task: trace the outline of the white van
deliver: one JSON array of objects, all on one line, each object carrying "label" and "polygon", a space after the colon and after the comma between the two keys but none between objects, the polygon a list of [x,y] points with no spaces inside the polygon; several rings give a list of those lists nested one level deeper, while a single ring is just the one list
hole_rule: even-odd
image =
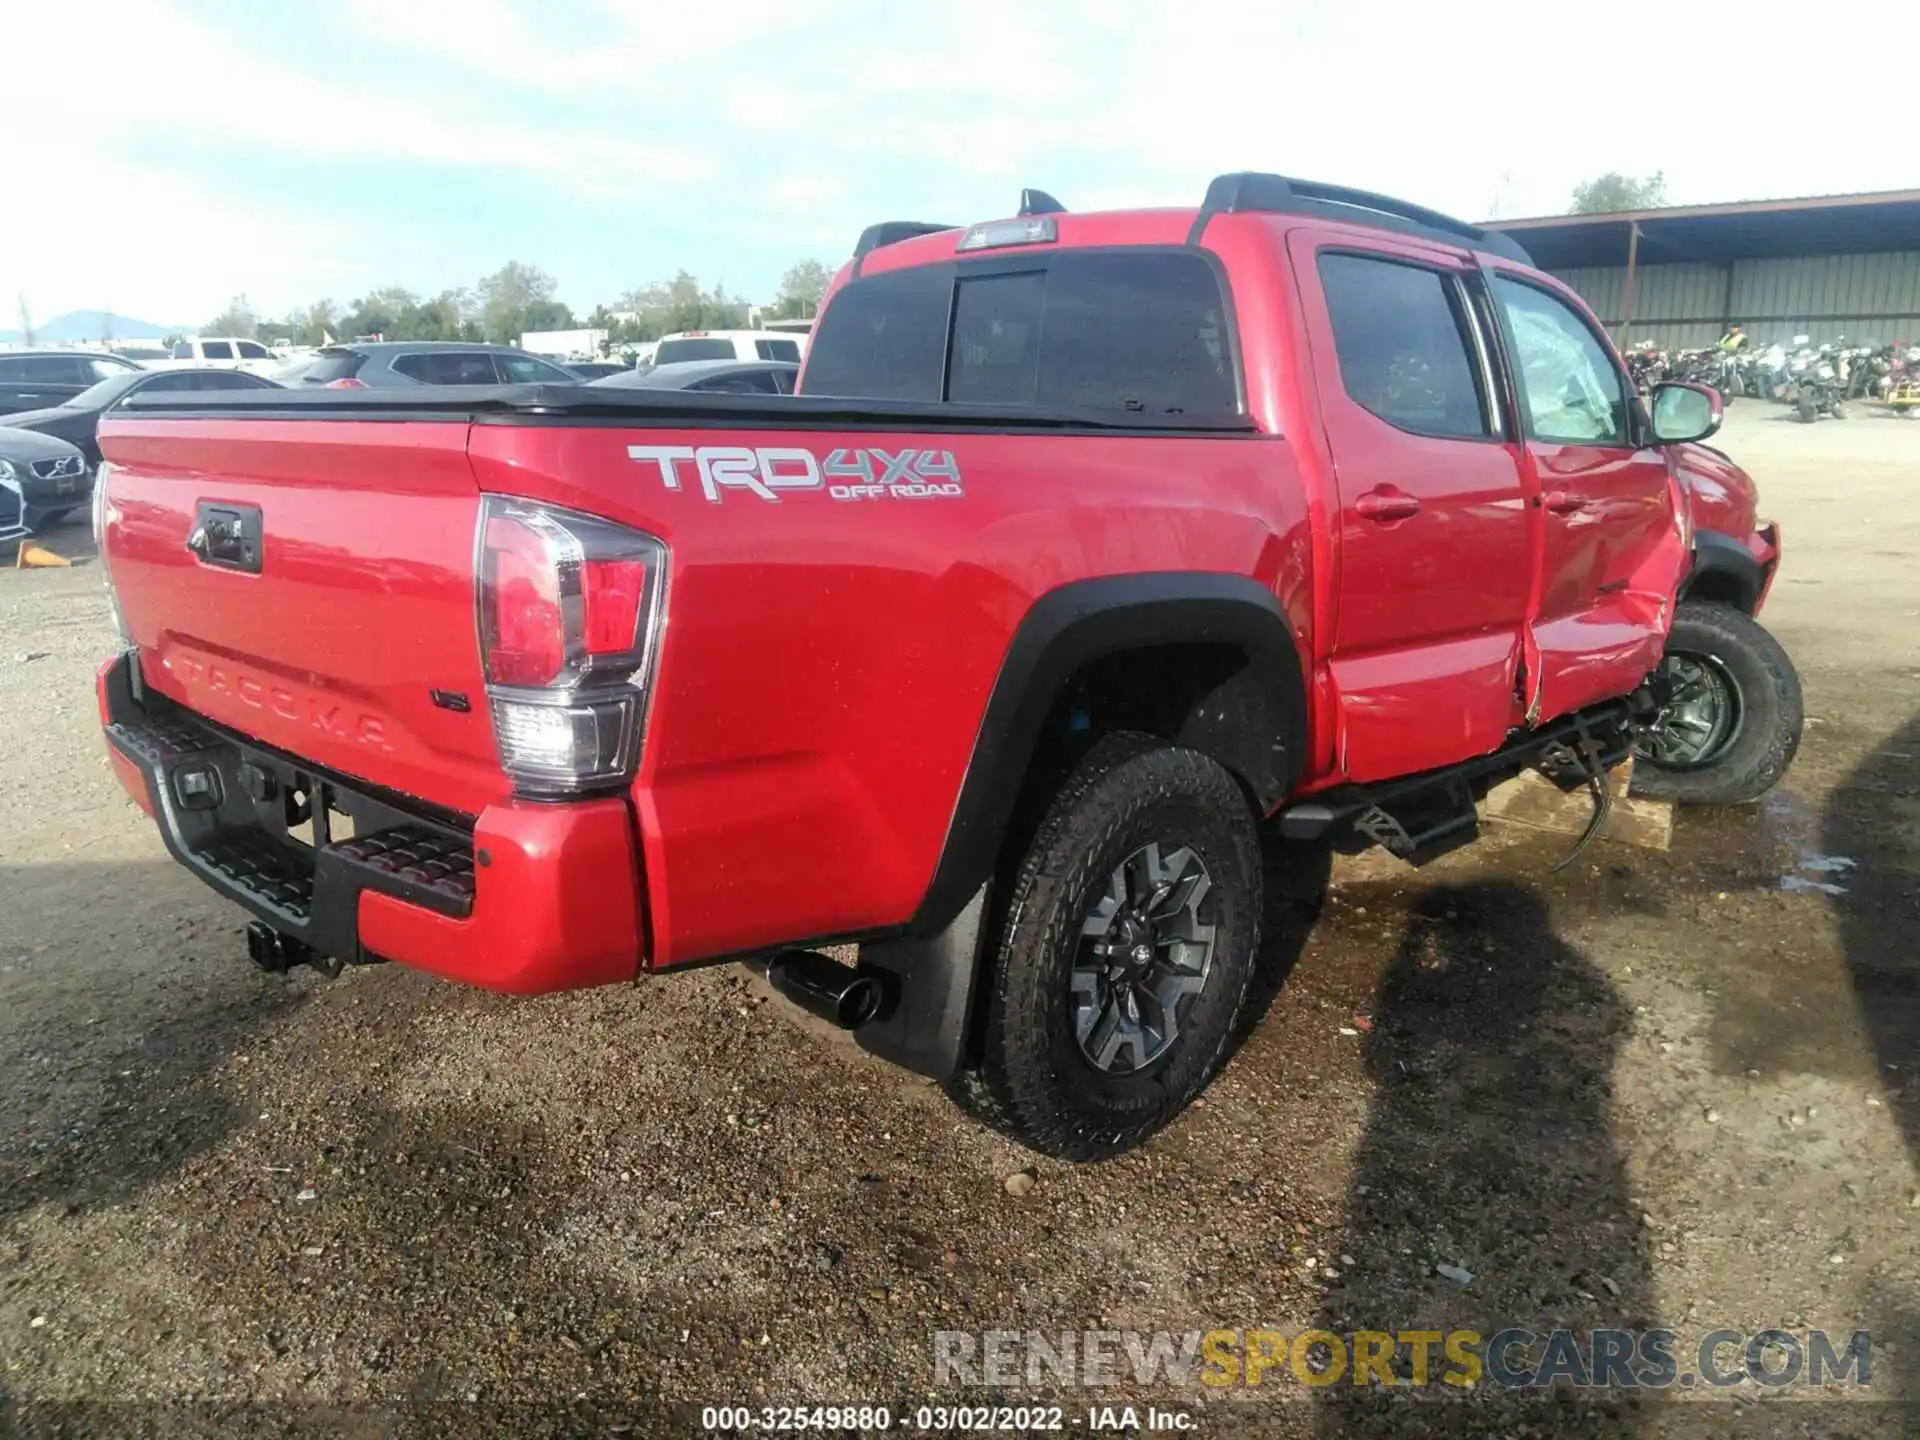
[{"label": "white van", "polygon": [[762,360],[798,363],[803,359],[808,336],[801,334],[753,330],[712,330],[683,332],[666,336],[659,341],[651,363],[655,367],[691,361],[736,360]]}]

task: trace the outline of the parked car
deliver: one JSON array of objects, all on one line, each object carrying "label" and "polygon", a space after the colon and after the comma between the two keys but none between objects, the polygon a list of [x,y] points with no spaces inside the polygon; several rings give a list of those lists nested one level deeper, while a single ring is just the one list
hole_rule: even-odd
[{"label": "parked car", "polygon": [[798,364],[774,361],[750,361],[717,360],[686,362],[657,367],[648,371],[623,370],[612,376],[591,382],[594,387],[629,388],[751,394],[789,394],[793,392],[800,369]]},{"label": "parked car", "polygon": [[575,378],[584,381],[592,381],[625,374],[632,368],[628,365],[614,361],[579,361],[562,363],[562,368]]},{"label": "parked car", "polygon": [[285,383],[301,387],[382,388],[422,385],[489,385],[539,383],[578,383],[577,378],[557,365],[511,347],[459,342],[355,342],[321,348],[304,369]]},{"label": "parked car", "polygon": [[29,430],[0,426],[0,540],[18,538],[19,533],[37,533],[60,522],[70,511],[85,503],[91,493],[91,476],[85,457],[76,446],[56,437]]},{"label": "parked car", "polygon": [[78,447],[86,457],[89,475],[101,460],[97,439],[98,422],[104,413],[133,393],[207,392],[278,388],[273,381],[243,371],[203,368],[154,371],[137,370],[104,379],[57,406],[0,415],[0,426],[30,430],[59,438]]},{"label": "parked car", "polygon": [[[127,648],[100,669],[99,702],[115,772],[183,864],[250,914],[249,953],[266,968],[393,960],[510,993],[623,982],[723,958],[757,957],[780,992],[849,1029],[866,1049],[943,1080],[1036,1149],[1085,1160],[1133,1146],[1195,1097],[1229,1054],[1251,986],[1264,904],[1260,822],[1421,860],[1474,837],[1476,796],[1526,769],[1606,798],[1605,770],[1633,754],[1643,790],[1702,803],[1750,802],[1781,779],[1801,737],[1801,695],[1791,660],[1755,619],[1779,565],[1778,529],[1758,521],[1752,481],[1703,441],[1721,421],[1711,389],[1667,382],[1642,407],[1600,321],[1510,239],[1387,197],[1267,175],[1222,175],[1185,210],[1026,214],[963,228],[872,226],[828,292],[798,396],[690,396],[648,387],[570,386],[458,396],[226,395],[169,416],[169,397],[140,397],[103,421],[102,550]],[[857,969],[823,950],[857,942]]]},{"label": "parked car", "polygon": [[264,342],[238,337],[196,337],[176,342],[169,360],[152,363],[152,368],[163,369],[184,366],[227,368],[268,376],[285,364],[284,357],[276,355]]},{"label": "parked car", "polygon": [[656,367],[701,360],[756,360],[800,363],[805,355],[808,336],[784,332],[743,330],[682,331],[663,337],[658,343],[650,362]]},{"label": "parked car", "polygon": [[142,366],[112,353],[72,349],[0,351],[0,412],[16,411],[60,404],[99,381],[120,374],[140,372]]}]

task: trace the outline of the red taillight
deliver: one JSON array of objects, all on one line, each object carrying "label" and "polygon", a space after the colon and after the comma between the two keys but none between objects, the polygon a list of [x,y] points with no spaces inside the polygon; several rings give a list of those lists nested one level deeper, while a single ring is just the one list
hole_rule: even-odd
[{"label": "red taillight", "polygon": [[504,514],[487,517],[482,552],[481,575],[483,659],[488,679],[493,684],[516,686],[546,686],[560,676],[566,662],[565,631],[561,606],[559,569],[549,551],[549,540],[523,521]]},{"label": "red taillight", "polygon": [[653,642],[664,598],[666,550],[658,539],[602,519],[502,496],[483,500],[477,582],[482,659],[502,764],[524,794],[571,794],[624,780],[632,773]]},{"label": "red taillight", "polygon": [[365,382],[349,376],[326,382],[323,388],[368,388]]},{"label": "red taillight", "polygon": [[591,656],[615,655],[631,650],[638,632],[647,579],[647,562],[637,559],[603,559],[585,561],[582,588],[587,653]]}]

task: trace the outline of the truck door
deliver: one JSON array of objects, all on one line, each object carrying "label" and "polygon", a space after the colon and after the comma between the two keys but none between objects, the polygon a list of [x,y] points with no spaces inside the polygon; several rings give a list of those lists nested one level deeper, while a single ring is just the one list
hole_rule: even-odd
[{"label": "truck door", "polygon": [[1689,559],[1674,517],[1675,497],[1665,450],[1640,443],[1631,387],[1615,355],[1579,302],[1541,277],[1495,271],[1489,277],[1525,431],[1525,457],[1544,517],[1540,586],[1530,633],[1529,721],[1547,720],[1633,689],[1658,661],[1671,620],[1671,604]]},{"label": "truck door", "polygon": [[1497,749],[1522,716],[1519,682],[1535,547],[1518,447],[1507,435],[1492,381],[1490,322],[1470,297],[1468,257],[1440,247],[1388,237],[1302,229],[1291,232],[1289,247],[1308,334],[1312,375],[1337,484],[1335,636],[1328,667],[1339,701],[1335,767],[1353,781],[1374,780],[1439,766]]}]

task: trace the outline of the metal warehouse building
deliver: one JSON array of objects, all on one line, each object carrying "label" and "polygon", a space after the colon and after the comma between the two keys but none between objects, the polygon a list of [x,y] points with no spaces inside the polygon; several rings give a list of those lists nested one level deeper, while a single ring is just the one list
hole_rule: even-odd
[{"label": "metal warehouse building", "polygon": [[1544,268],[1578,291],[1624,346],[1647,339],[1666,349],[1711,346],[1728,323],[1740,322],[1758,345],[1804,333],[1817,342],[1842,338],[1859,344],[1920,343],[1920,190],[1485,222],[1485,228],[1510,234]]}]

